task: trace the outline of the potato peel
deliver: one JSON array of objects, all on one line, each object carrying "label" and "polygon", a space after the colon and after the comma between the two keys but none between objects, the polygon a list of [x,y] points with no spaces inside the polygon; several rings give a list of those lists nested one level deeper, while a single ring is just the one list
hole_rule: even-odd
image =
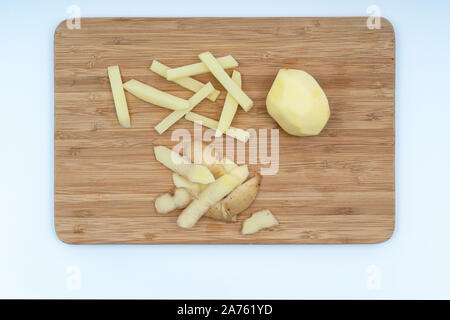
[{"label": "potato peel", "polygon": [[260,187],[261,181],[261,175],[257,173],[257,175],[240,185],[235,189],[226,197],[222,200],[214,205],[206,212],[204,216],[218,220],[229,222],[235,221],[237,215],[249,208],[255,199]]}]

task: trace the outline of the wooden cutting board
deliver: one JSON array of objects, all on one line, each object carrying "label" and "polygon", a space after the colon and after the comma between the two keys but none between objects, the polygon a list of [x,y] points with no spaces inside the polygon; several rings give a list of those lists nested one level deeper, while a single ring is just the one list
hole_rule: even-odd
[{"label": "wooden cutting board", "polygon": [[[69,29],[64,21],[56,28],[54,42],[55,101],[54,162],[54,199],[55,229],[61,240],[68,243],[272,243],[276,244],[327,243],[377,243],[389,239],[394,229],[395,212],[394,171],[394,114],[395,44],[393,26],[383,18],[380,29],[368,30],[365,17],[348,18],[95,18],[81,19],[81,29]],[[177,228],[176,221],[179,211],[165,215],[156,215],[153,203],[157,196],[173,188],[170,171],[155,161],[153,150],[154,145],[174,146],[171,136],[174,129],[187,128],[192,134],[193,124],[183,119],[161,136],[152,128],[171,111],[144,102],[126,93],[132,121],[132,129],[124,129],[118,125],[106,67],[119,64],[124,82],[134,78],[186,99],[192,93],[150,72],[149,67],[154,58],[172,67],[198,62],[197,54],[210,50],[216,57],[232,54],[240,64],[238,68],[243,77],[243,88],[255,102],[255,107],[248,113],[239,110],[233,123],[234,127],[260,129],[279,128],[266,112],[265,97],[279,68],[293,68],[305,70],[314,76],[327,94],[331,110],[330,120],[320,135],[313,137],[295,137],[279,131],[279,174],[265,176],[256,200],[250,208],[240,215],[236,223],[228,224],[204,218],[191,230]],[[240,235],[241,223],[254,211],[269,208],[280,222],[280,226],[248,236]],[[203,82],[210,80],[222,93],[215,103],[205,100],[196,108],[196,112],[215,119],[219,118],[225,95],[224,90],[209,74],[196,77]]]}]

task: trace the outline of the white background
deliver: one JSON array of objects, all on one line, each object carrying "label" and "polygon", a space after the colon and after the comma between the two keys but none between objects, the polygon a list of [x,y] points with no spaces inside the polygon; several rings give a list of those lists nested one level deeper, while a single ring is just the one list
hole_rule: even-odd
[{"label": "white background", "polygon": [[[443,1],[253,1],[144,1],[2,1],[0,5],[1,117],[0,134],[2,141],[0,164],[0,255],[0,298],[318,298],[450,298],[450,212],[449,208],[450,154],[450,58],[450,2]],[[120,16],[366,16],[367,6],[377,4],[382,14],[392,22],[396,36],[396,229],[391,241],[376,245],[69,245],[60,242],[55,233],[53,222],[53,31],[60,21],[71,16],[66,11],[70,5],[78,5],[84,17]]]}]

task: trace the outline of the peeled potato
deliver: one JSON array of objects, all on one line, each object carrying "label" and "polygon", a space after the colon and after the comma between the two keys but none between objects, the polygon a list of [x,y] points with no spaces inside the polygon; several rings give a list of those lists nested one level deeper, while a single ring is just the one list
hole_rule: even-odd
[{"label": "peeled potato", "polygon": [[267,111],[271,116],[287,133],[298,136],[310,136],[319,134],[326,124],[330,115],[330,111],[327,97],[318,83],[311,75],[304,71],[292,69],[280,69],[267,96],[266,101]]}]

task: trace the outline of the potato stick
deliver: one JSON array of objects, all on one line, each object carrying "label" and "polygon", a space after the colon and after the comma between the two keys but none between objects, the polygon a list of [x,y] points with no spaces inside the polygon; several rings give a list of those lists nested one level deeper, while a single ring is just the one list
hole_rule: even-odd
[{"label": "potato stick", "polygon": [[193,95],[189,100],[189,108],[182,110],[178,110],[174,111],[165,118],[156,126],[155,125],[155,129],[160,135],[164,132],[191,110],[204,99],[212,92],[213,92],[214,88],[209,81],[204,87]]},{"label": "potato stick", "polygon": [[119,66],[115,65],[117,66],[112,66],[108,67],[108,74],[111,86],[115,107],[118,120],[121,125],[126,128],[130,128],[131,126],[127,103],[123,88]]},{"label": "potato stick", "polygon": [[[227,93],[222,111],[219,121],[218,126],[216,133],[216,137],[221,136],[230,126],[237,110],[238,104],[236,100],[228,93]],[[238,71],[234,70],[232,75],[232,79],[241,89],[241,75]]]},{"label": "potato stick", "polygon": [[235,99],[247,113],[253,106],[253,102],[242,90],[229,76],[222,67],[215,57],[209,52],[204,52],[199,55],[200,60],[205,64],[214,76],[222,85]]},{"label": "potato stick", "polygon": [[183,99],[159,90],[136,80],[132,79],[127,82],[123,85],[124,89],[132,94],[142,100],[156,105],[162,107],[173,110],[182,110],[188,108],[189,104],[188,100]]},{"label": "potato stick", "polygon": [[[218,126],[218,122],[214,120],[204,116],[197,114],[193,112],[190,112],[186,114],[185,119],[194,122],[194,121],[198,122],[202,125],[211,129],[216,130],[217,130]],[[226,131],[225,134],[231,137],[241,141],[243,142],[247,142],[249,138],[249,133],[245,130],[233,127],[230,126]]]},{"label": "potato stick", "polygon": [[[204,85],[203,83],[193,78],[189,77],[182,78],[178,78],[171,81],[179,85],[184,88],[194,92],[198,92]],[[167,71],[171,69],[171,68],[155,60],[153,60],[150,70],[154,72],[162,77],[167,78]],[[214,89],[214,91],[208,95],[207,99],[213,102],[216,100],[220,93],[219,90]]]},{"label": "potato stick", "polygon": [[[211,72],[205,64],[201,62],[176,68],[173,68],[167,71],[167,80],[173,80],[175,79],[202,74]],[[230,55],[223,57],[217,59],[222,68],[226,69],[230,68],[234,68],[238,66],[238,62]]]}]

